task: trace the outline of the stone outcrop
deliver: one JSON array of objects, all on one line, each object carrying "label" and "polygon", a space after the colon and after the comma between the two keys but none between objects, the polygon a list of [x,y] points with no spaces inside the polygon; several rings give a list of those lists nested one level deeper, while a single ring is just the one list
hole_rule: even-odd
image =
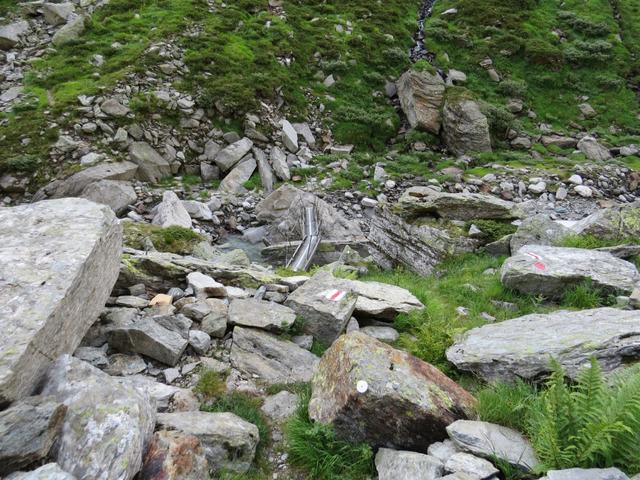
[{"label": "stone outcrop", "polygon": [[637,201],[631,204],[620,205],[604,209],[600,209],[587,217],[575,223],[571,228],[577,233],[583,235],[591,235],[601,239],[628,241],[640,237],[640,202]]},{"label": "stone outcrop", "polygon": [[240,371],[255,378],[259,382],[270,384],[286,383],[287,384],[309,382],[318,363],[318,357],[292,342],[283,340],[274,335],[261,331],[248,328],[235,327],[233,331],[233,343],[231,351],[231,364]]},{"label": "stone outcrop", "polygon": [[611,308],[598,308],[584,311],[559,311],[547,314],[533,314],[472,329],[464,334],[446,352],[447,359],[462,370],[473,372],[487,381],[513,381],[517,379],[538,380],[550,372],[550,359],[554,358],[563,366],[568,376],[575,377],[580,369],[589,365],[589,358],[596,357],[605,373],[611,371],[629,360],[640,357],[640,311],[628,311]]},{"label": "stone outcrop", "polygon": [[428,275],[432,273],[434,266],[441,262],[446,256],[472,252],[476,248],[477,242],[454,231],[450,231],[436,222],[422,222],[410,223],[398,215],[394,214],[389,206],[383,206],[378,209],[371,220],[368,238],[370,242],[369,250],[377,264],[384,268],[392,268],[396,266],[402,266],[421,275]]},{"label": "stone outcrop", "polygon": [[246,189],[243,184],[250,179],[256,169],[257,165],[255,158],[252,156],[247,156],[236,165],[221,183],[219,189],[224,192],[236,194],[246,192]]},{"label": "stone outcrop", "polygon": [[158,426],[167,430],[179,431],[187,435],[195,437],[199,440],[209,464],[209,468],[216,472],[222,469],[238,473],[244,473],[249,469],[254,458],[257,445],[259,441],[259,433],[256,426],[231,413],[184,412],[164,413],[158,415]]},{"label": "stone outcrop", "polygon": [[525,245],[513,256],[506,260],[502,267],[501,274],[502,283],[506,286],[527,294],[544,296],[551,299],[561,298],[565,291],[586,281],[590,281],[594,287],[610,293],[620,292],[629,294],[640,281],[640,275],[635,266],[606,252],[582,249],[531,245]]},{"label": "stone outcrop", "polygon": [[315,421],[326,424],[333,424],[338,435],[345,440],[355,442],[365,441],[374,446],[425,452],[430,444],[446,438],[446,426],[459,419],[464,419],[471,411],[474,400],[472,396],[433,366],[399,350],[393,348],[359,332],[353,332],[339,338],[323,356],[312,381],[312,396],[309,406],[309,415]]},{"label": "stone outcrop", "polygon": [[447,98],[445,101],[442,116],[442,125],[444,142],[449,151],[457,155],[472,152],[490,152],[492,148],[488,121],[486,117],[480,110],[479,106],[475,101],[467,99],[457,99]]},{"label": "stone outcrop", "polygon": [[154,429],[156,410],[153,401],[132,387],[128,387],[87,363],[64,354],[50,367],[44,387],[43,393],[66,405],[67,411],[61,432],[57,439],[53,456],[60,467],[81,480],[87,480],[99,478],[106,480],[131,480],[141,468],[143,455]]},{"label": "stone outcrop", "polygon": [[330,345],[344,330],[356,307],[357,297],[353,285],[349,280],[339,279],[327,272],[318,272],[300,287],[290,294],[285,303],[289,307],[299,316],[304,319],[303,331],[313,336],[325,345]]},{"label": "stone outcrop", "polygon": [[80,195],[83,198],[99,203],[107,205],[118,215],[125,213],[128,206],[136,202],[138,197],[130,182],[111,180],[101,180],[94,183],[87,185]]},{"label": "stone outcrop", "polygon": [[399,79],[397,83],[398,96],[403,110],[411,127],[429,131],[437,136],[440,132],[442,117],[441,111],[444,99],[445,83],[441,76],[437,73],[431,73],[426,71],[420,72],[410,70],[404,73]]},{"label": "stone outcrop", "polygon": [[99,314],[110,293],[117,276],[122,238],[122,229],[110,208],[80,199],[60,199],[0,209],[0,312],[4,333],[0,342],[0,404],[20,398],[31,393],[42,378],[49,364],[62,354],[73,352]]},{"label": "stone outcrop", "polygon": [[358,224],[347,219],[332,206],[312,193],[302,191],[289,184],[285,184],[276,190],[264,199],[257,205],[255,210],[258,220],[269,225],[267,236],[270,243],[276,243],[285,241],[302,239],[303,235],[301,228],[305,206],[316,205],[322,239],[356,241],[365,239]]}]

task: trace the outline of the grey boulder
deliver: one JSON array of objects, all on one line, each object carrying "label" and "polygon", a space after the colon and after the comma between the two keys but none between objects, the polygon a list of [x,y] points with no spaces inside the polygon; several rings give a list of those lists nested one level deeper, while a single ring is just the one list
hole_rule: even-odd
[{"label": "grey boulder", "polygon": [[73,353],[103,308],[117,277],[122,239],[122,229],[110,208],[76,198],[44,201],[0,210],[0,312],[4,333],[0,342],[0,405],[31,394],[53,360],[63,353]]},{"label": "grey boulder", "polygon": [[597,468],[592,469],[572,468],[573,469],[557,470],[551,470],[547,472],[547,476],[543,480],[628,480],[628,476],[616,468],[596,469]]},{"label": "grey boulder", "polygon": [[629,295],[640,281],[640,275],[636,267],[631,263],[615,257],[611,253],[584,249],[531,245],[524,245],[516,254],[505,261],[501,269],[501,281],[505,286],[527,294],[544,296],[551,299],[561,298],[565,291],[586,281],[590,281],[594,287],[610,293],[621,292]]},{"label": "grey boulder", "polygon": [[586,156],[588,160],[597,161],[603,161],[608,160],[612,158],[611,154],[608,149],[604,147],[593,137],[589,136],[584,136],[577,144],[577,148]]},{"label": "grey boulder", "polygon": [[129,157],[132,162],[139,166],[137,175],[140,180],[152,183],[157,183],[162,179],[171,175],[171,169],[170,165],[152,146],[145,142],[133,142],[129,149]]},{"label": "grey boulder", "polygon": [[231,364],[241,372],[254,377],[259,381],[268,384],[280,384],[301,383],[310,381],[319,360],[315,355],[291,342],[283,340],[271,334],[249,328],[235,327],[233,331],[233,344],[231,350]]},{"label": "grey boulder", "polygon": [[417,298],[406,289],[393,285],[386,284],[378,282],[366,282],[354,280],[349,283],[353,292],[358,295],[355,308],[355,313],[358,318],[363,317],[378,318],[386,320],[394,320],[397,315],[401,313],[407,313],[418,310],[422,310],[424,306]]},{"label": "grey boulder", "polygon": [[44,387],[43,393],[65,404],[68,408],[61,432],[55,444],[54,458],[61,468],[76,476],[80,480],[89,480],[99,478],[106,480],[131,480],[142,467],[142,457],[153,432],[155,423],[156,409],[153,401],[135,389],[121,384],[96,368],[79,360],[64,354],[50,367]]},{"label": "grey boulder", "polygon": [[241,193],[246,191],[244,185],[251,177],[257,166],[256,160],[251,156],[247,156],[236,165],[233,169],[223,180],[220,185],[219,189],[224,192],[235,194]]},{"label": "grey boulder", "polygon": [[162,202],[157,205],[152,223],[165,228],[173,226],[178,226],[190,229],[192,224],[191,217],[175,192],[168,190],[163,193]]},{"label": "grey boulder", "polygon": [[276,332],[281,332],[286,330],[293,325],[296,319],[296,313],[291,309],[283,305],[272,302],[268,302],[251,298],[245,299],[235,299],[231,301],[228,312],[230,324],[256,328]]},{"label": "grey boulder", "polygon": [[550,361],[553,357],[563,366],[568,377],[575,378],[579,370],[589,365],[590,357],[596,357],[605,373],[611,371],[634,358],[640,358],[640,311],[628,311],[611,308],[599,308],[579,311],[558,311],[547,314],[533,314],[472,329],[465,333],[446,352],[447,359],[462,370],[473,372],[487,381],[514,381],[518,378],[537,381],[550,372]]},{"label": "grey boulder", "polygon": [[429,131],[437,136],[440,132],[442,117],[442,105],[444,101],[445,83],[441,76],[437,73],[421,72],[411,70],[404,73],[397,82],[398,95],[402,109],[411,127]]},{"label": "grey boulder", "polygon": [[254,458],[257,445],[259,441],[259,433],[256,426],[231,413],[212,413],[196,411],[192,412],[160,413],[157,420],[158,427],[168,430],[178,431],[195,437],[200,441],[209,464],[209,468],[216,472],[223,469],[238,473],[244,473],[249,469]]},{"label": "grey boulder", "polygon": [[477,153],[482,152],[488,152],[492,151],[490,134],[488,121],[486,116],[482,113],[478,105],[475,101],[468,99],[454,99],[448,98],[445,102],[442,115],[443,138],[448,150],[457,155],[473,152]]},{"label": "grey boulder", "polygon": [[378,474],[378,480],[395,480],[399,479],[410,480],[435,480],[442,477],[444,470],[442,462],[435,458],[421,453],[406,451],[400,451],[384,448],[380,448],[377,453],[375,459],[375,463]]},{"label": "grey boulder", "polygon": [[547,214],[538,214],[524,219],[514,234],[510,238],[510,252],[516,252],[525,245],[540,245],[551,246],[556,245],[564,238],[572,233],[571,229],[553,220]]},{"label": "grey boulder", "polygon": [[214,160],[216,164],[222,172],[227,172],[233,167],[244,157],[248,154],[253,146],[253,142],[247,138],[243,138],[221,150],[216,154]]},{"label": "grey boulder", "polygon": [[18,44],[24,36],[28,34],[30,29],[29,22],[22,20],[6,25],[0,26],[0,49],[5,50],[9,50]]},{"label": "grey boulder", "polygon": [[523,435],[516,431],[506,427],[485,422],[466,420],[459,420],[446,427],[448,435],[458,448],[475,455],[489,459],[497,458],[523,470],[530,471],[540,463],[530,443]]},{"label": "grey boulder", "polygon": [[94,183],[87,185],[80,195],[83,198],[102,204],[108,205],[115,213],[119,215],[125,212],[128,206],[136,202],[137,195],[130,182],[111,180],[101,180]]},{"label": "grey boulder", "polygon": [[32,471],[26,472],[15,472],[5,478],[5,480],[77,480],[75,476],[61,469],[57,463],[48,463]]}]

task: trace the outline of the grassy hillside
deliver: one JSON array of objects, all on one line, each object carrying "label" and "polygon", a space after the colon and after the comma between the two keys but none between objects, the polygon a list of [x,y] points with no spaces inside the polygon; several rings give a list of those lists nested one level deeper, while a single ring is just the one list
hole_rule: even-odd
[{"label": "grassy hillside", "polygon": [[[482,99],[503,110],[510,98],[520,98],[525,101],[525,113],[513,122],[517,126],[535,133],[538,122],[544,122],[561,131],[575,130],[578,126],[606,135],[612,134],[608,127],[616,126],[619,136],[639,134],[639,103],[633,85],[638,83],[638,63],[640,8],[636,0],[500,0],[489,2],[482,0],[438,0],[427,28],[428,46],[437,54],[436,64],[443,69],[454,68],[464,71],[469,77],[468,87]],[[492,60],[494,68],[502,78],[500,84],[491,80],[486,69],[479,65],[487,56]],[[578,105],[586,101],[597,111],[597,117],[583,120]],[[459,13],[443,17],[442,13],[456,7]],[[526,115],[527,108],[533,110],[538,117],[533,119]]]}]

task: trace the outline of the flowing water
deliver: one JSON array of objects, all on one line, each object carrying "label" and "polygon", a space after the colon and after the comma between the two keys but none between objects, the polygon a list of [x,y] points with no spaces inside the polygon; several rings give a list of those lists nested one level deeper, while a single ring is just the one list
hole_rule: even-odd
[{"label": "flowing water", "polygon": [[410,56],[412,62],[416,62],[419,60],[426,60],[430,62],[434,61],[434,56],[427,48],[425,42],[425,24],[428,18],[432,15],[433,7],[436,1],[437,0],[424,0],[424,1],[419,11],[418,25],[418,29],[414,37],[415,43],[414,47],[411,49]]}]

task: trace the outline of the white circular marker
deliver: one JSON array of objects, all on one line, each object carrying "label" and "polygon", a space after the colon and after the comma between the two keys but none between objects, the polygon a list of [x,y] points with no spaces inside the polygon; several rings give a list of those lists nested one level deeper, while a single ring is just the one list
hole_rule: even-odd
[{"label": "white circular marker", "polygon": [[358,392],[361,393],[365,393],[368,389],[368,384],[366,381],[362,380],[361,380],[357,382],[357,386],[356,387]]}]

